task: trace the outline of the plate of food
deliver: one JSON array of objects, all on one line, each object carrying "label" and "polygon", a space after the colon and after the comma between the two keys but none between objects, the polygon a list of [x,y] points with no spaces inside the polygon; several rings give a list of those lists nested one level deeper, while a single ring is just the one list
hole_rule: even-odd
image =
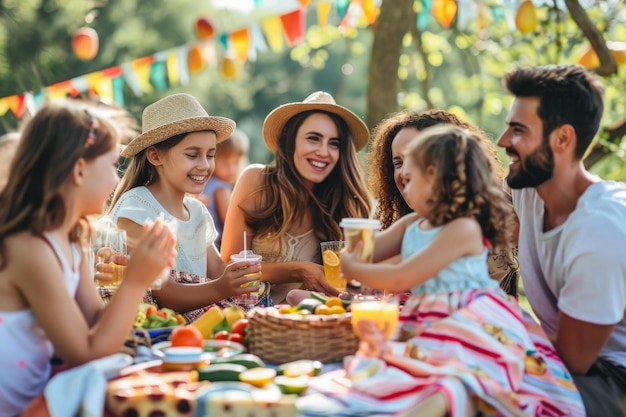
[{"label": "plate of food", "polygon": [[[236,355],[245,352],[245,347],[241,344],[236,342],[225,340],[216,340],[211,339],[207,340],[204,340],[203,347],[204,354],[203,357],[207,357],[210,359],[220,357],[226,357]],[[165,358],[165,350],[171,347],[171,341],[164,341],[154,344],[151,349],[151,350],[154,355],[161,359]]]}]

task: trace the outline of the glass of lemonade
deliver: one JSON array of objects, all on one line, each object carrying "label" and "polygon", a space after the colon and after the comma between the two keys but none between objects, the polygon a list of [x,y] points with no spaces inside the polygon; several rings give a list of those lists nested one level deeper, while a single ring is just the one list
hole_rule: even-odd
[{"label": "glass of lemonade", "polygon": [[[109,224],[102,223],[97,226],[93,238],[92,247],[94,251],[94,268],[96,281],[99,287],[118,287],[125,274],[127,258],[127,244],[126,231]],[[97,279],[102,274],[106,274],[111,279]]]},{"label": "glass of lemonade", "polygon": [[382,296],[364,295],[356,295],[352,298],[351,305],[351,324],[356,335],[359,336],[357,325],[359,321],[364,319],[373,321],[384,335],[386,339],[389,339],[393,333],[399,321],[399,301],[396,295],[387,294]]},{"label": "glass of lemonade", "polygon": [[352,251],[359,241],[363,241],[362,261],[367,262],[372,262],[372,258],[374,249],[374,235],[382,227],[379,221],[374,219],[360,218],[343,218],[339,226],[343,228],[346,247],[348,251]]},{"label": "glass of lemonade", "polygon": [[346,289],[346,278],[341,274],[340,267],[340,251],[343,249],[344,241],[327,241],[320,243],[322,257],[325,277],[328,283],[338,290],[342,291]]}]

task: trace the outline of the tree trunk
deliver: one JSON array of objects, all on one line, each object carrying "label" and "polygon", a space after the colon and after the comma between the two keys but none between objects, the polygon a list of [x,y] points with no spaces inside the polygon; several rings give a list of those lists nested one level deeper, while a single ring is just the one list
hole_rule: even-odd
[{"label": "tree trunk", "polygon": [[399,90],[399,81],[398,76],[399,60],[402,50],[402,37],[410,30],[410,25],[416,23],[410,21],[413,0],[383,0],[380,10],[380,14],[375,24],[374,31],[374,36],[371,54],[368,81],[367,106],[367,117],[366,122],[369,127],[373,128],[390,113],[398,111],[397,97]]}]

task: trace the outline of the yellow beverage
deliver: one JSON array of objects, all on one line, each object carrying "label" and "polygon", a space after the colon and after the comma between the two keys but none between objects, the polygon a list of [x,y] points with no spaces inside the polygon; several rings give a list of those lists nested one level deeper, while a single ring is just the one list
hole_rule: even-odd
[{"label": "yellow beverage", "polygon": [[397,302],[389,302],[382,300],[368,300],[355,302],[351,303],[351,321],[354,332],[358,337],[359,333],[357,327],[358,321],[365,319],[373,321],[388,340],[392,334],[398,322],[399,312],[399,307]]},{"label": "yellow beverage", "polygon": [[327,242],[321,242],[322,257],[325,277],[328,283],[338,290],[345,290],[346,288],[347,281],[340,272],[340,252],[343,247],[344,243],[343,241],[329,241]]},{"label": "yellow beverage", "polygon": [[364,262],[372,262],[372,259],[374,247],[374,235],[380,228],[380,223],[378,220],[368,219],[344,218],[340,224],[344,232],[344,236],[348,250],[352,251],[359,241],[363,241],[363,247],[361,260]]},{"label": "yellow beverage", "polygon": [[119,286],[125,274],[126,269],[126,265],[120,265],[110,262],[104,266],[106,271],[111,273],[112,280],[106,281],[97,280],[98,286],[101,287],[115,286],[113,287]]},{"label": "yellow beverage", "polygon": [[340,269],[340,263],[339,258],[333,251],[328,251],[337,259],[336,263],[334,262],[329,263],[325,260],[330,256],[323,256],[324,262],[324,269],[325,277],[329,284],[335,288],[339,290],[345,290],[347,284],[347,280],[342,276]]}]

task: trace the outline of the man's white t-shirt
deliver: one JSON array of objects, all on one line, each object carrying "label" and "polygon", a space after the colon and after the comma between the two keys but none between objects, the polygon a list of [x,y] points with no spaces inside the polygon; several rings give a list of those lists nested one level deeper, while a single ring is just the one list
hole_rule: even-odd
[{"label": "man's white t-shirt", "polygon": [[547,232],[543,233],[544,203],[534,188],[512,190],[513,204],[520,221],[519,250],[520,270],[525,292],[534,311],[548,335],[556,334],[558,310],[580,321],[604,325],[617,324],[614,330],[599,356],[626,367],[626,183],[602,181],[591,185],[578,200],[577,207],[563,224]]}]

